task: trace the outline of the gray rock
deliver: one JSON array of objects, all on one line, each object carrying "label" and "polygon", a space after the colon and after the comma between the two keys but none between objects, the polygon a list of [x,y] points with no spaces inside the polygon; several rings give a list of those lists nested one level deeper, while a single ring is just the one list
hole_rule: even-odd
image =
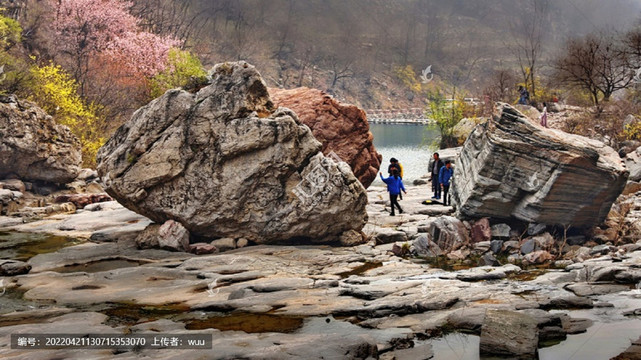
[{"label": "gray rock", "polygon": [[570,295],[568,296],[561,296],[540,301],[541,308],[546,309],[576,309],[581,308],[586,309],[590,309],[594,307],[593,302],[591,299],[584,297]]},{"label": "gray rock", "polygon": [[509,225],[505,224],[496,224],[491,227],[491,235],[493,239],[509,240],[510,236],[511,228]]},{"label": "gray rock", "polygon": [[499,262],[494,255],[490,253],[486,253],[480,258],[478,266],[500,266]]},{"label": "gray rock", "polygon": [[527,231],[528,235],[533,236],[540,234],[544,231],[546,230],[547,226],[548,225],[542,224],[529,223]]},{"label": "gray rock", "polygon": [[427,184],[427,181],[423,179],[417,179],[413,181],[413,185],[417,186],[419,185],[423,185]]},{"label": "gray rock", "polygon": [[480,354],[499,356],[511,356],[523,359],[536,359],[536,355],[539,338],[539,334],[536,320],[530,316],[526,314],[511,311],[497,310],[487,310],[481,331],[480,344]]},{"label": "gray rock", "polygon": [[443,252],[438,245],[429,239],[427,235],[420,235],[417,239],[413,241],[412,246],[417,255],[421,256],[430,257],[434,257],[443,255]]},{"label": "gray rock", "polygon": [[489,241],[485,241],[481,242],[474,244],[474,249],[476,252],[483,253],[490,250],[491,246],[491,242]]},{"label": "gray rock", "polygon": [[591,227],[602,222],[608,214],[610,208],[625,186],[629,173],[617,153],[609,147],[598,141],[552,129],[544,128],[532,122],[514,108],[506,104],[498,104],[498,115],[485,124],[477,126],[466,142],[459,158],[451,189],[452,199],[461,217],[517,218],[524,221],[552,225],[571,225],[575,227]]},{"label": "gray rock", "polygon": [[4,188],[5,189],[6,189],[23,193],[26,191],[26,186],[24,182],[18,179],[6,179],[0,181],[0,189]]},{"label": "gray rock", "polygon": [[321,154],[321,144],[315,139],[307,126],[302,125],[294,113],[284,108],[274,109],[263,79],[253,66],[243,62],[216,64],[212,74],[212,84],[193,94],[180,90],[171,90],[135,112],[130,121],[119,128],[114,135],[100,150],[97,157],[98,171],[106,186],[106,191],[126,207],[161,223],[171,219],[181,223],[194,235],[210,237],[242,237],[258,243],[273,243],[298,238],[322,242],[335,242],[344,231],[362,229],[367,219],[366,209],[367,197],[365,190],[346,163],[337,163]]},{"label": "gray rock", "polygon": [[9,103],[0,103],[0,178],[10,174],[16,174],[20,179],[34,181],[36,180],[63,184],[71,181],[76,178],[80,170],[81,158],[80,144],[78,140],[66,126],[56,124],[52,117],[46,114],[44,110],[27,101],[16,100]]},{"label": "gray rock", "polygon": [[600,255],[604,255],[608,254],[611,250],[610,246],[605,244],[603,245],[597,245],[590,249],[590,254],[591,256]]},{"label": "gray rock", "polygon": [[625,285],[611,284],[602,284],[580,283],[576,283],[574,284],[568,284],[565,288],[571,291],[578,296],[586,296],[603,295],[613,293],[621,292],[629,290],[629,286]]},{"label": "gray rock", "polygon": [[519,242],[515,240],[510,240],[512,241],[507,241],[503,242],[503,251],[508,252],[517,252],[520,248]]},{"label": "gray rock", "polygon": [[217,251],[223,252],[235,249],[237,248],[236,240],[232,238],[222,238],[220,239],[214,240],[209,243],[214,247],[219,250]]},{"label": "gray rock", "polygon": [[492,240],[490,244],[490,249],[494,254],[498,254],[502,250],[504,241],[502,240]]},{"label": "gray rock", "polygon": [[521,254],[525,255],[530,253],[536,250],[538,250],[537,245],[538,245],[536,241],[534,239],[530,238],[525,240],[524,240],[520,248]]},{"label": "gray rock", "polygon": [[586,237],[583,235],[573,235],[575,236],[571,236],[567,237],[566,242],[569,245],[574,246],[572,245],[577,245],[582,246],[586,241]]},{"label": "gray rock", "polygon": [[25,274],[29,272],[32,267],[28,263],[20,261],[14,260],[0,260],[0,276],[12,276],[16,275]]},{"label": "gray rock", "polygon": [[480,330],[482,326],[485,319],[486,312],[486,308],[477,308],[474,307],[470,308],[465,308],[456,310],[449,315],[447,319],[449,325],[458,330],[462,330],[471,331],[475,332]]},{"label": "gray rock", "polygon": [[190,233],[181,224],[171,220],[169,220],[162,224],[163,225],[153,224],[149,225],[144,231],[139,234],[135,241],[139,249],[144,249],[157,248],[174,251],[179,251],[190,252],[191,250],[189,243]]},{"label": "gray rock", "polygon": [[470,243],[469,233],[463,222],[453,217],[447,216],[439,216],[441,217],[429,219],[427,224],[428,230],[427,235],[428,239],[436,244],[443,252],[448,253],[456,250]]},{"label": "gray rock", "polygon": [[376,244],[387,244],[397,242],[404,242],[408,240],[405,232],[392,229],[388,228],[381,228],[376,236]]},{"label": "gray rock", "polygon": [[78,180],[88,181],[99,178],[98,173],[96,170],[88,168],[83,168],[79,173],[77,177]]},{"label": "gray rock", "polygon": [[628,153],[624,159],[626,165],[630,172],[629,181],[641,181],[641,147],[638,147],[635,151]]},{"label": "gray rock", "polygon": [[[360,245],[368,241],[366,238],[360,231],[350,230],[343,233],[339,238],[339,243],[343,246],[355,246]],[[237,247],[241,247],[239,244]]]}]

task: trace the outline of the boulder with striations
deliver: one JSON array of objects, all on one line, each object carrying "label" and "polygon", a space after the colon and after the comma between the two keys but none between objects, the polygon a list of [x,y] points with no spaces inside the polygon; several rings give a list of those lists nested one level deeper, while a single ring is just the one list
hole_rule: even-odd
[{"label": "boulder with striations", "polygon": [[552,225],[564,225],[576,227],[590,227],[601,223],[605,218],[612,204],[623,190],[629,173],[619,155],[611,148],[598,141],[552,129],[544,128],[528,120],[525,116],[509,105],[499,103],[497,107],[497,114],[487,123],[477,126],[464,145],[458,161],[452,185],[451,196],[456,205],[459,216],[469,218],[491,217],[496,218],[516,218],[524,221]]},{"label": "boulder with striations", "polygon": [[48,182],[62,184],[70,182],[76,178],[81,169],[80,165],[82,160],[80,143],[67,127],[56,123],[46,112],[31,102],[19,100],[12,96],[0,97],[0,178],[11,175],[16,176],[23,180]]},{"label": "boulder with striations", "polygon": [[98,153],[98,171],[106,185],[106,191],[126,207],[148,217],[157,223],[173,220],[179,222],[194,235],[211,238],[220,237],[243,238],[259,243],[273,243],[302,240],[321,242],[338,241],[343,233],[353,230],[360,231],[367,220],[365,190],[346,163],[338,163],[322,154],[321,146],[307,126],[301,123],[293,111],[283,108],[274,108],[263,79],[254,67],[244,62],[217,64],[212,71],[211,84],[194,93],[173,89],[135,112],[130,121],[120,127]]},{"label": "boulder with striations", "polygon": [[358,180],[367,188],[376,177],[381,164],[382,157],[375,149],[373,143],[373,136],[369,129],[369,125],[364,111],[356,106],[342,103],[320,90],[303,87],[289,90],[277,89],[268,89],[275,105],[292,109],[298,116],[300,120],[312,130],[314,137],[322,143],[322,151],[327,156],[333,152],[343,161],[349,164]]}]

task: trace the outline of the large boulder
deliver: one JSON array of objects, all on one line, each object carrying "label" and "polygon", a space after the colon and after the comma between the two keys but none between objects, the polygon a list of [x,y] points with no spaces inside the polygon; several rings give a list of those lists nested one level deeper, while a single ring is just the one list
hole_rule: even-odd
[{"label": "large boulder", "polygon": [[633,151],[627,154],[625,158],[625,162],[630,172],[629,180],[637,182],[641,180],[641,147],[638,147]]},{"label": "large boulder", "polygon": [[507,104],[498,104],[497,113],[492,120],[477,127],[465,143],[457,163],[451,193],[453,201],[456,205],[459,216],[473,218],[487,217],[508,219],[512,217],[525,221],[553,225],[566,225],[576,227],[590,227],[601,223],[605,218],[613,202],[623,190],[629,173],[619,156],[614,150],[600,142],[576,135],[568,134],[558,130],[544,128],[530,121],[522,114]]},{"label": "large boulder", "polygon": [[70,182],[79,175],[82,158],[80,143],[67,127],[56,123],[46,112],[34,104],[26,101],[18,100],[12,96],[0,98],[0,179],[9,175],[14,175],[24,180],[39,181],[62,184]]},{"label": "large boulder", "polygon": [[312,130],[314,137],[322,143],[322,151],[327,156],[333,152],[343,161],[349,164],[358,180],[367,188],[376,177],[383,157],[375,150],[373,143],[373,136],[369,129],[369,125],[364,111],[356,106],[339,102],[331,96],[320,90],[302,87],[290,90],[278,89],[269,89],[274,105],[289,108],[297,114],[300,120]]},{"label": "large boulder", "polygon": [[97,157],[99,173],[106,185],[106,191],[126,207],[160,223],[170,220],[178,221],[194,235],[211,238],[218,237],[244,238],[259,243],[274,243],[289,240],[310,240],[320,242],[338,241],[342,233],[351,230],[360,231],[367,220],[365,190],[346,163],[338,163],[320,153],[321,145],[290,109],[274,109],[263,79],[254,67],[244,62],[217,64],[213,70],[211,83],[194,94],[181,90],[171,90],[135,112],[130,121],[119,128],[114,135],[100,150]]}]

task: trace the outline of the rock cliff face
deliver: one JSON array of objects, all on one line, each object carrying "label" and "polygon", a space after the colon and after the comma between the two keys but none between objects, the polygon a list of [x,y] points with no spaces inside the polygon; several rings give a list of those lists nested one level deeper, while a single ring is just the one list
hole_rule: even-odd
[{"label": "rock cliff face", "polygon": [[381,163],[382,157],[373,146],[373,136],[370,131],[365,112],[361,109],[354,105],[341,103],[322,91],[304,87],[289,90],[277,89],[269,89],[273,101],[276,105],[292,109],[298,116],[300,120],[312,130],[314,137],[322,143],[322,151],[327,156],[334,152],[343,161],[349,164],[358,180],[367,188],[376,177]]},{"label": "rock cliff face", "polygon": [[129,122],[123,125],[98,153],[98,172],[107,185],[106,191],[125,206],[160,223],[170,219],[179,222],[193,234],[206,237],[244,238],[260,243],[270,243],[301,239],[323,242],[337,241],[344,232],[361,230],[367,219],[365,208],[367,201],[365,190],[345,163],[337,163],[323,156],[320,143],[314,138],[310,129],[299,121],[295,113],[287,109],[274,109],[264,82],[254,67],[243,62],[218,64],[213,68],[211,84],[194,94],[179,90],[172,90],[137,111]]},{"label": "rock cliff face", "polygon": [[460,216],[475,218],[481,217],[508,218],[513,217],[524,221],[554,225],[569,225],[575,227],[589,227],[602,223],[614,201],[623,190],[629,173],[619,156],[614,150],[597,141],[551,129],[546,129],[530,121],[522,114],[507,104],[499,104],[494,118],[487,123],[478,126],[466,141],[456,166],[451,195]]},{"label": "rock cliff face", "polygon": [[79,141],[67,127],[58,124],[40,108],[30,102],[18,100],[13,97],[3,97],[0,101],[0,179],[9,175],[15,175],[21,179],[32,181],[43,181],[60,184],[69,182],[76,178],[80,171],[81,159],[81,151]]}]

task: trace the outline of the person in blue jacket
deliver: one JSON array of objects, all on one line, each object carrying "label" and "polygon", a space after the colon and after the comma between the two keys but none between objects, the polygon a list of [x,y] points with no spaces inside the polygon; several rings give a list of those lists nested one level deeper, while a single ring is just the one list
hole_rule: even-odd
[{"label": "person in blue jacket", "polygon": [[392,169],[392,174],[389,178],[384,178],[382,172],[380,174],[381,180],[387,184],[387,189],[390,194],[391,210],[391,216],[395,216],[395,205],[402,215],[403,211],[399,204],[397,199],[402,190],[405,194],[406,192],[402,180],[397,169]]},{"label": "person in blue jacket", "polygon": [[448,192],[450,187],[450,181],[453,174],[453,170],[451,165],[451,161],[447,160],[444,166],[440,168],[438,180],[442,188],[443,196],[443,205],[448,205],[448,203],[451,205],[451,202],[448,202]]}]

